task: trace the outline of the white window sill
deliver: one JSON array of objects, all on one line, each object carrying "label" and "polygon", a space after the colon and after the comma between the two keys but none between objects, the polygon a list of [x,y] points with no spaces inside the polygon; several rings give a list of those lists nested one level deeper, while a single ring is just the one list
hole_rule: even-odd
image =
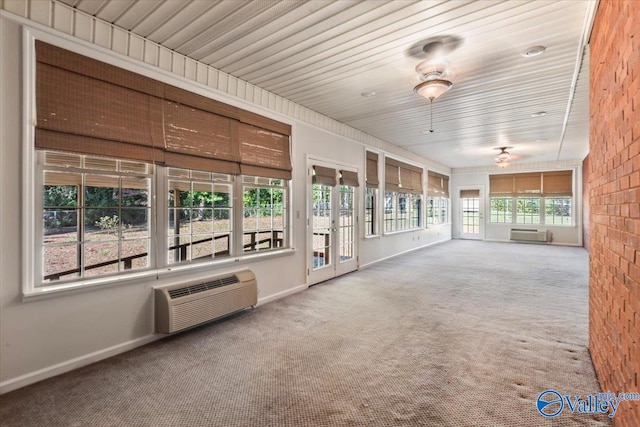
[{"label": "white window sill", "polygon": [[280,249],[248,254],[236,257],[228,257],[221,260],[216,260],[208,262],[199,262],[131,273],[87,280],[56,284],[47,284],[33,288],[23,290],[23,301],[35,300],[110,286],[135,284],[145,282],[156,281],[160,279],[192,273],[196,273],[208,271],[211,275],[216,274],[216,269],[236,264],[245,264],[295,254],[295,248],[284,248]]}]

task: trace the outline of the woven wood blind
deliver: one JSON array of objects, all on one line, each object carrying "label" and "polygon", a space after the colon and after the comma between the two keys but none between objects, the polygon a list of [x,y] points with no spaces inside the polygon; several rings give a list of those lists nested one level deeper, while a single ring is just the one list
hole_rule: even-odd
[{"label": "woven wood blind", "polygon": [[385,158],[385,189],[388,191],[396,191],[408,193],[423,193],[422,180],[422,168],[390,158]]},{"label": "woven wood blind", "polygon": [[461,190],[460,193],[460,198],[479,198],[480,196],[480,190]]},{"label": "woven wood blind", "polygon": [[429,196],[436,197],[449,197],[449,177],[429,170],[428,175],[428,185],[427,192]]},{"label": "woven wood blind", "polygon": [[511,174],[500,174],[498,175],[490,175],[490,197],[511,197],[514,193],[514,176]]},{"label": "woven wood blind", "polygon": [[379,154],[367,151],[366,154],[366,187],[373,187],[377,188],[379,186],[378,167],[378,155]]},{"label": "woven wood blind", "polygon": [[336,186],[338,182],[336,176],[336,169],[330,168],[314,165],[313,167],[314,173],[312,177],[312,182],[315,184],[322,184],[330,186]]},{"label": "woven wood blind", "polygon": [[244,174],[286,179],[291,179],[290,126],[261,116],[57,47],[36,40],[36,105],[37,119],[35,137],[36,148],[122,158],[229,174]]},{"label": "woven wood blind", "polygon": [[527,195],[560,196],[572,196],[572,189],[573,171],[553,171],[549,172],[523,173],[492,175],[490,177],[490,197],[514,197]]},{"label": "woven wood blind", "polygon": [[541,173],[519,173],[514,175],[514,187],[515,193],[519,195],[528,194],[537,195],[541,194],[542,184],[541,177]]},{"label": "woven wood blind", "polygon": [[569,170],[570,171],[563,171],[543,172],[542,176],[543,186],[542,188],[544,196],[572,196],[573,194],[572,188],[573,172]]},{"label": "woven wood blind", "polygon": [[340,184],[343,185],[351,186],[355,187],[359,187],[358,175],[357,172],[350,171],[340,170]]},{"label": "woven wood blind", "polygon": [[400,173],[399,169],[398,162],[393,160],[394,159],[385,158],[385,191],[401,191],[400,184]]},{"label": "woven wood blind", "polygon": [[289,180],[292,174],[291,161],[289,151],[289,136],[248,124],[244,123],[238,123],[238,136],[240,155],[241,173],[246,175],[261,176],[273,178],[277,178]]}]

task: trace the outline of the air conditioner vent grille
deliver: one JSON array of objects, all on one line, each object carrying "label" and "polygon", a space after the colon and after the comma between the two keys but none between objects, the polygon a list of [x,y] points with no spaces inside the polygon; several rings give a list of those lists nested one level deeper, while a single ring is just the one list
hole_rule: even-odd
[{"label": "air conditioner vent grille", "polygon": [[174,299],[189,295],[190,295],[216,288],[233,284],[240,282],[238,278],[235,274],[230,276],[224,277],[210,281],[210,282],[196,284],[177,289],[169,290],[168,293],[171,299]]}]

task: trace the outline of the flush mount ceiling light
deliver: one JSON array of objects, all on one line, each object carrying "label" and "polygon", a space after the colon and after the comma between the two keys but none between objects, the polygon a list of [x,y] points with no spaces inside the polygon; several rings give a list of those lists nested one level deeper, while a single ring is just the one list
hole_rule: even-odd
[{"label": "flush mount ceiling light", "polygon": [[545,52],[546,48],[545,46],[535,46],[527,48],[520,54],[524,57],[534,57],[539,55]]},{"label": "flush mount ceiling light", "polygon": [[538,112],[532,113],[531,116],[533,118],[541,117],[546,115],[546,111],[540,111]]}]

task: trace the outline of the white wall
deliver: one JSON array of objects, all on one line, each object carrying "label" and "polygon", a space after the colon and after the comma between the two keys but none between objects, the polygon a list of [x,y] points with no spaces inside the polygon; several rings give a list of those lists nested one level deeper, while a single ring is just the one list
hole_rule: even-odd
[{"label": "white wall", "polygon": [[[484,190],[481,199],[483,214],[484,240],[500,241],[509,242],[510,229],[515,226],[511,224],[491,224],[489,216],[489,175],[501,172],[496,168],[470,168],[468,169],[456,169],[452,170],[451,191],[452,215],[454,215],[452,233],[452,238],[460,238],[460,222],[458,218],[460,214],[459,195],[461,189],[479,188]],[[574,224],[570,226],[558,226],[546,225],[537,227],[549,230],[552,237],[552,244],[582,246],[582,203],[581,199],[582,169],[579,162],[570,161],[568,162],[548,162],[537,164],[511,165],[509,172],[528,172],[551,171],[559,169],[568,170],[573,170],[574,192],[574,201],[573,212],[575,220]]]},{"label": "white wall", "polygon": [[[0,368],[0,392],[5,392],[161,338],[154,333],[152,286],[215,275],[239,269],[238,265],[221,267],[213,270],[167,275],[159,280],[148,279],[58,293],[38,298],[22,298],[22,228],[28,219],[22,217],[22,181],[27,171],[22,170],[22,148],[26,141],[22,133],[23,83],[21,24],[33,25],[45,33],[54,32],[31,22],[4,13],[0,20],[0,220]],[[319,158],[356,167],[363,184],[366,144],[382,153],[391,152],[396,157],[447,173],[449,169],[375,139],[247,84],[243,90],[244,100],[207,85],[210,81],[196,73],[192,82],[157,68],[170,84],[195,86],[200,93],[291,124],[293,129],[292,233],[294,250],[278,257],[249,261],[240,266],[254,270],[259,284],[259,301],[263,303],[306,288],[306,196],[306,166],[308,158]],[[402,252],[450,239],[451,229],[450,225],[366,239],[361,236],[364,225],[360,224],[360,265],[367,265]],[[25,12],[42,14],[38,2],[31,2]],[[358,189],[359,207],[363,206],[364,186]],[[55,25],[55,20],[41,18],[40,22]],[[260,102],[246,102],[249,93]],[[225,80],[217,74],[216,86]],[[66,36],[66,42],[73,45],[76,41]],[[205,76],[210,76],[214,71],[206,70]],[[15,7],[21,3],[3,3]],[[236,82],[233,86],[235,91],[240,84]],[[85,48],[89,45],[77,42]]]}]

